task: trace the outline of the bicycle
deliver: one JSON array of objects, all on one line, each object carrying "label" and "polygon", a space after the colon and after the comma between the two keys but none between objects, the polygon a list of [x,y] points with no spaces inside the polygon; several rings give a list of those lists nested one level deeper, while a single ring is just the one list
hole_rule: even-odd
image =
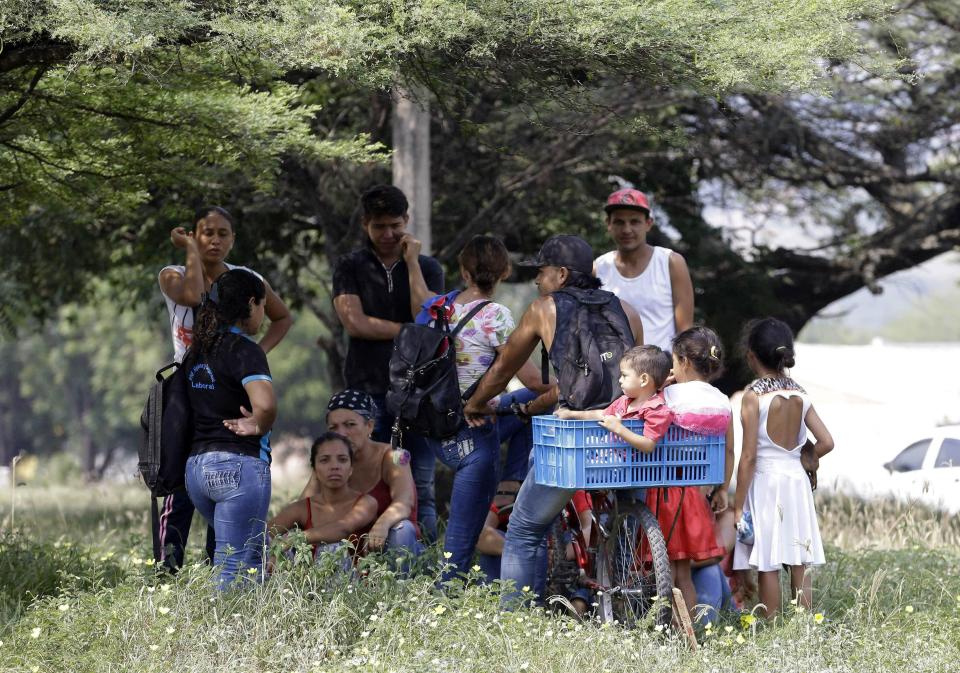
[{"label": "bicycle", "polygon": [[[547,586],[559,593],[581,585],[596,593],[600,620],[636,625],[653,609],[652,622],[665,627],[673,621],[673,582],[666,545],[673,528],[665,537],[655,514],[646,506],[644,489],[652,487],[704,485],[722,483],[724,438],[708,437],[672,426],[653,453],[647,454],[634,449],[592,421],[561,420],[551,416],[534,417],[535,479],[542,485],[598,491],[601,497],[595,497],[590,540],[585,539],[575,510],[568,502],[552,527],[554,543],[548,556],[555,581]],[[568,560],[566,545],[558,542],[569,540],[573,558]],[[642,422],[629,421],[635,431],[642,432]]]},{"label": "bicycle", "polygon": [[613,490],[592,491],[592,505],[590,539],[586,541],[578,514],[572,502],[566,505],[551,528],[548,540],[548,559],[547,582],[548,593],[570,595],[578,588],[585,588],[596,596],[596,612],[603,622],[618,622],[627,626],[637,626],[653,610],[652,623],[665,627],[672,622],[671,600],[673,583],[665,539],[655,516],[636,493],[618,495]]}]

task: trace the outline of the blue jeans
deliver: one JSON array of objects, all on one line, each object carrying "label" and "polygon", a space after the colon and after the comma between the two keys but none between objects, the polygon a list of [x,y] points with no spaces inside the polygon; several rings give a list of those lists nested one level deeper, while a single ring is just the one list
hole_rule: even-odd
[{"label": "blue jeans", "polygon": [[[539,595],[544,595],[546,591],[546,575],[548,563],[546,539],[538,548],[538,554],[536,559],[533,589]],[[501,570],[502,556],[479,554],[478,563],[488,583],[501,579]],[[498,530],[499,535],[505,534]]]},{"label": "blue jeans", "polygon": [[[262,581],[263,560],[266,522],[271,492],[270,464],[258,458],[225,451],[213,451],[190,456],[186,468],[186,488],[192,502],[207,522],[214,527],[216,543],[214,565],[219,569],[218,588],[227,589],[239,577]],[[247,569],[255,569],[256,573],[248,573]]]},{"label": "blue jeans", "polygon": [[[499,480],[509,480],[522,481],[528,470],[530,453],[532,448],[532,428],[530,424],[515,416],[500,416],[498,420],[498,426],[500,442],[509,441],[506,457]],[[505,393],[501,396],[498,406],[499,410],[508,410],[513,402],[526,403],[537,397],[537,393],[525,388],[509,393]]]},{"label": "blue jeans", "polygon": [[[710,606],[701,614],[693,615],[694,620],[698,618],[704,624],[716,621],[721,610],[729,609],[732,597],[729,583],[721,568],[720,563],[693,569],[692,574],[693,581],[696,589],[698,605]],[[697,613],[701,612],[699,607]]]},{"label": "blue jeans", "polygon": [[[437,515],[434,484],[435,476],[435,456],[427,438],[411,432],[404,432],[402,439],[403,448],[411,453],[411,469],[417,492],[417,517],[421,532],[425,540],[431,542],[437,539]],[[378,408],[372,437],[375,441],[390,443],[394,417],[386,409],[386,396],[370,394]]]},{"label": "blue jeans", "polygon": [[443,580],[449,579],[459,572],[465,572],[470,566],[474,551],[495,491],[497,466],[500,441],[496,422],[477,428],[466,427],[452,439],[442,441],[430,440],[438,459],[455,471],[452,489],[449,516],[444,542],[444,550],[451,555],[446,561],[450,566],[443,576]]},{"label": "blue jeans", "polygon": [[514,581],[514,590],[502,596],[502,605],[508,606],[521,595],[523,587],[542,598],[542,589],[538,586],[537,559],[550,525],[573,495],[577,489],[566,489],[540,485],[535,482],[533,470],[530,470],[518,493],[517,499],[510,517],[501,564],[501,579]]}]

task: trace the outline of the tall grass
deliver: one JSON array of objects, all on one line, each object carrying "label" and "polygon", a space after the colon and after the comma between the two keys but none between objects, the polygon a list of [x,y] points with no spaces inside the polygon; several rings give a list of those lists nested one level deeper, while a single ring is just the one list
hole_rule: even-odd
[{"label": "tall grass", "polygon": [[[65,507],[63,498],[31,494],[32,515],[23,510],[22,530],[4,533],[0,542],[0,583],[6,596],[17,592],[23,600],[8,606],[0,632],[0,671],[354,671],[639,671],[955,671],[960,660],[960,560],[956,523],[919,509],[893,505],[866,506],[837,497],[820,503],[829,564],[815,575],[815,605],[812,613],[789,609],[774,625],[731,614],[711,629],[700,628],[701,650],[692,654],[684,642],[648,627],[628,630],[533,609],[499,612],[499,588],[482,586],[474,575],[466,584],[437,588],[438,570],[403,576],[390,564],[366,559],[355,573],[337,572],[337,558],[326,558],[321,565],[283,561],[267,584],[223,596],[212,590],[208,567],[192,564],[176,577],[158,576],[147,562],[149,547],[145,501],[132,490],[75,495],[75,507]],[[118,529],[104,535],[102,521]]]}]

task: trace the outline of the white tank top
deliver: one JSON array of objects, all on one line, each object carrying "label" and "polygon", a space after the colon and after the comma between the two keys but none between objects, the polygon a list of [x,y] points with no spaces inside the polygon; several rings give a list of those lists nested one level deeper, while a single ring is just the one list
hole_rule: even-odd
[{"label": "white tank top", "polygon": [[672,339],[676,334],[672,287],[669,271],[669,260],[671,252],[668,248],[654,246],[652,256],[645,270],[638,276],[629,279],[621,275],[615,265],[616,250],[609,252],[595,259],[596,276],[603,282],[603,288],[613,293],[623,302],[630,304],[639,314],[643,327],[644,343],[656,345],[670,352]]},{"label": "white tank top", "polygon": [[[161,285],[161,293],[164,298],[168,312],[174,351],[174,360],[180,363],[192,342],[194,316],[192,307],[178,304],[164,293]],[[181,275],[185,275],[185,265],[169,265],[160,270],[161,275],[166,269],[172,269]],[[251,272],[263,281],[263,276],[246,267],[233,265],[225,263],[228,270],[239,268]]]}]

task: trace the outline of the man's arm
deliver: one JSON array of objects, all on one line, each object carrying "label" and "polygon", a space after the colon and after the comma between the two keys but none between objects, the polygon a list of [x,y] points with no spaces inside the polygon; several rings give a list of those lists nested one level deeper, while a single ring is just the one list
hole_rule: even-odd
[{"label": "man's arm", "polygon": [[520,323],[511,334],[492,365],[482,378],[474,394],[464,408],[465,414],[477,417],[488,415],[487,402],[505,389],[510,380],[527,361],[544,334],[545,302],[553,303],[550,297],[541,297],[533,302],[522,317]]},{"label": "man's arm", "polygon": [[691,327],[693,323],[694,307],[694,292],[691,277],[685,260],[679,253],[671,252],[668,263],[674,309],[674,317],[676,332],[679,333]]},{"label": "man's arm", "polygon": [[269,353],[284,337],[293,324],[293,318],[288,308],[280,297],[276,294],[268,283],[264,280],[266,291],[265,313],[271,323],[259,344],[265,353]]},{"label": "man's arm", "polygon": [[428,289],[435,295],[443,294],[445,289],[445,282],[443,268],[437,260],[431,257],[422,255],[417,258],[417,263],[421,268],[425,283]]},{"label": "man's arm", "polygon": [[334,307],[339,319],[347,332],[351,337],[372,340],[392,340],[398,335],[402,325],[396,322],[369,316],[364,313],[359,296],[354,294],[343,294],[333,298]]},{"label": "man's arm", "polygon": [[643,328],[641,318],[635,309],[627,302],[621,300],[621,305],[626,315],[631,330],[633,334],[636,345],[641,345],[644,343]]},{"label": "man's arm", "polygon": [[410,302],[411,316],[416,318],[424,302],[436,295],[429,289],[419,262],[419,254],[422,246],[421,242],[408,233],[401,240],[401,245],[404,261],[407,267],[410,292]]},{"label": "man's arm", "polygon": [[335,269],[333,280],[334,308],[342,325],[351,337],[372,340],[393,340],[400,331],[401,323],[395,322],[366,315],[359,296],[362,279],[358,278],[355,268],[355,263],[349,255],[340,259]]}]

